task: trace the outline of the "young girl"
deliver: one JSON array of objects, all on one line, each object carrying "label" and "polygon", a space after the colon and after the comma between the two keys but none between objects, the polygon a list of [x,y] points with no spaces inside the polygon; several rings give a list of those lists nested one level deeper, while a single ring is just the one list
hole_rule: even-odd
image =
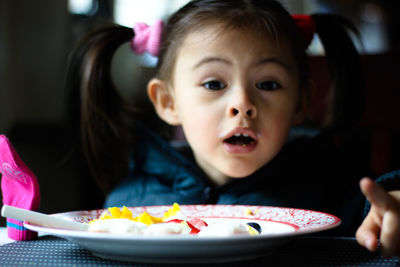
[{"label": "young girl", "polygon": [[[250,204],[294,207],[324,211],[338,215],[343,222],[337,233],[343,235],[354,234],[362,219],[364,199],[358,188],[358,181],[362,174],[355,167],[356,163],[348,158],[335,144],[334,137],[342,134],[360,119],[363,87],[358,56],[348,32],[353,27],[344,20],[332,15],[292,16],[276,1],[258,0],[196,0],[187,4],[170,17],[164,28],[161,22],[151,28],[140,25],[134,29],[113,25],[101,28],[85,37],[75,52],[70,68],[70,75],[80,77],[73,85],[81,90],[81,121],[84,151],[93,175],[107,195],[105,206],[129,206],[180,203]],[[186,151],[174,149],[162,133],[160,125],[155,117],[127,104],[116,91],[110,77],[111,59],[117,48],[125,42],[131,42],[134,51],[141,52],[143,48],[158,56],[157,75],[148,83],[147,93],[159,118],[171,126],[181,126],[190,149]],[[321,133],[312,137],[288,138],[292,127],[301,124],[306,118],[310,93],[313,89],[305,51],[315,31],[322,41],[332,74],[334,87],[333,107],[327,123]],[[369,217],[375,217],[365,221],[357,236],[360,243],[372,250],[376,249],[380,232],[383,252],[390,256],[396,253],[400,220],[397,210],[400,198],[398,191],[388,194],[370,180],[362,180],[361,188],[373,205]],[[383,204],[377,201],[377,195],[385,196]],[[397,223],[388,225],[387,214],[391,220]],[[387,190],[399,189],[388,185]]]}]

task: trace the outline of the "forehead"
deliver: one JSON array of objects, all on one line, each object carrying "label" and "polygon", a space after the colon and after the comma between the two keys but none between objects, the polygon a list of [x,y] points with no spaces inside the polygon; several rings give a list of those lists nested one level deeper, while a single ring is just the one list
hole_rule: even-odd
[{"label": "forehead", "polygon": [[[278,57],[289,64],[294,63],[294,56],[289,44],[284,36],[275,37],[266,31],[262,31],[250,28],[231,28],[218,25],[208,26],[189,33],[183,41],[177,53],[177,60],[184,56],[197,57],[201,57],[209,53],[221,55],[234,53],[236,51],[240,51],[245,53],[247,57],[250,55],[256,58],[268,56]],[[236,55],[240,58],[241,55]]]},{"label": "forehead", "polygon": [[190,53],[201,54],[206,50],[215,50],[222,53],[228,49],[242,48],[246,46],[246,50],[252,53],[273,53],[281,55],[288,58],[293,57],[293,53],[291,49],[288,41],[285,36],[273,36],[266,31],[262,31],[248,27],[244,28],[230,28],[223,25],[210,25],[189,33],[183,40],[177,54],[178,56],[183,52],[190,50]]}]

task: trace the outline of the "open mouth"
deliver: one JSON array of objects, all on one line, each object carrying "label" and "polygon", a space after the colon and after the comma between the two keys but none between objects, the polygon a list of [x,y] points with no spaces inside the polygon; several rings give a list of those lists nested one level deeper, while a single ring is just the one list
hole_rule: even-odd
[{"label": "open mouth", "polygon": [[242,134],[238,133],[224,140],[224,142],[232,145],[236,145],[243,146],[252,145],[255,141],[254,139],[247,134]]}]

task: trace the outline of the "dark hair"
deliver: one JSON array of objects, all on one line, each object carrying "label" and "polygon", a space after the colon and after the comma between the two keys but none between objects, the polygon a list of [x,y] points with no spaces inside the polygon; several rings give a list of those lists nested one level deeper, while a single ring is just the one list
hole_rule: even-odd
[{"label": "dark hair", "polygon": [[[134,141],[135,112],[118,94],[111,80],[110,68],[112,56],[120,45],[131,40],[134,36],[132,29],[116,25],[110,25],[101,28],[88,35],[80,42],[71,59],[70,66],[72,73],[78,80],[73,84],[81,90],[81,128],[83,146],[92,174],[106,194],[126,171],[129,151]],[[166,80],[170,79],[174,66],[176,53],[187,34],[207,25],[222,25],[221,30],[233,28],[243,28],[265,32],[273,37],[278,43],[282,40],[290,42],[299,70],[299,87],[309,79],[309,67],[302,34],[290,15],[276,0],[196,0],[188,3],[169,18],[163,33],[157,70],[158,78]],[[361,116],[360,111],[349,118],[347,112],[349,108],[353,109],[355,104],[360,102],[363,89],[361,81],[360,65],[357,52],[347,30],[357,31],[346,20],[332,15],[312,15],[317,25],[317,32],[323,43],[329,66],[334,78],[335,91],[333,117],[329,128],[342,128],[355,123]]]},{"label": "dark hair", "polygon": [[326,125],[328,130],[337,132],[339,134],[347,129],[357,124],[363,115],[365,100],[365,84],[360,57],[353,42],[351,32],[355,38],[359,38],[359,34],[356,28],[347,20],[337,15],[331,14],[316,14],[312,16],[316,23],[316,31],[323,45],[329,69],[332,75],[332,99]]},{"label": "dark hair", "polygon": [[128,105],[118,93],[111,79],[111,62],[114,54],[120,45],[132,39],[134,35],[132,29],[112,24],[100,28],[90,33],[80,40],[69,59],[68,74],[67,82],[72,89],[80,88],[80,116],[81,140],[85,157],[88,162],[88,166],[99,187],[106,193],[117,182],[116,178],[122,176],[126,167],[129,148],[132,139],[131,134],[130,118],[134,112],[134,107]]}]

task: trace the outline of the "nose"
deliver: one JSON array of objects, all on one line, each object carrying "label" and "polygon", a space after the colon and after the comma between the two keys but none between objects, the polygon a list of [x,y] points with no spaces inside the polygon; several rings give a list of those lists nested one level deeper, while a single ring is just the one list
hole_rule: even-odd
[{"label": "nose", "polygon": [[229,117],[236,117],[238,116],[247,118],[252,119],[256,117],[257,115],[257,109],[250,97],[248,91],[242,89],[235,93],[233,98],[232,99],[230,104],[229,104],[227,112]]}]

